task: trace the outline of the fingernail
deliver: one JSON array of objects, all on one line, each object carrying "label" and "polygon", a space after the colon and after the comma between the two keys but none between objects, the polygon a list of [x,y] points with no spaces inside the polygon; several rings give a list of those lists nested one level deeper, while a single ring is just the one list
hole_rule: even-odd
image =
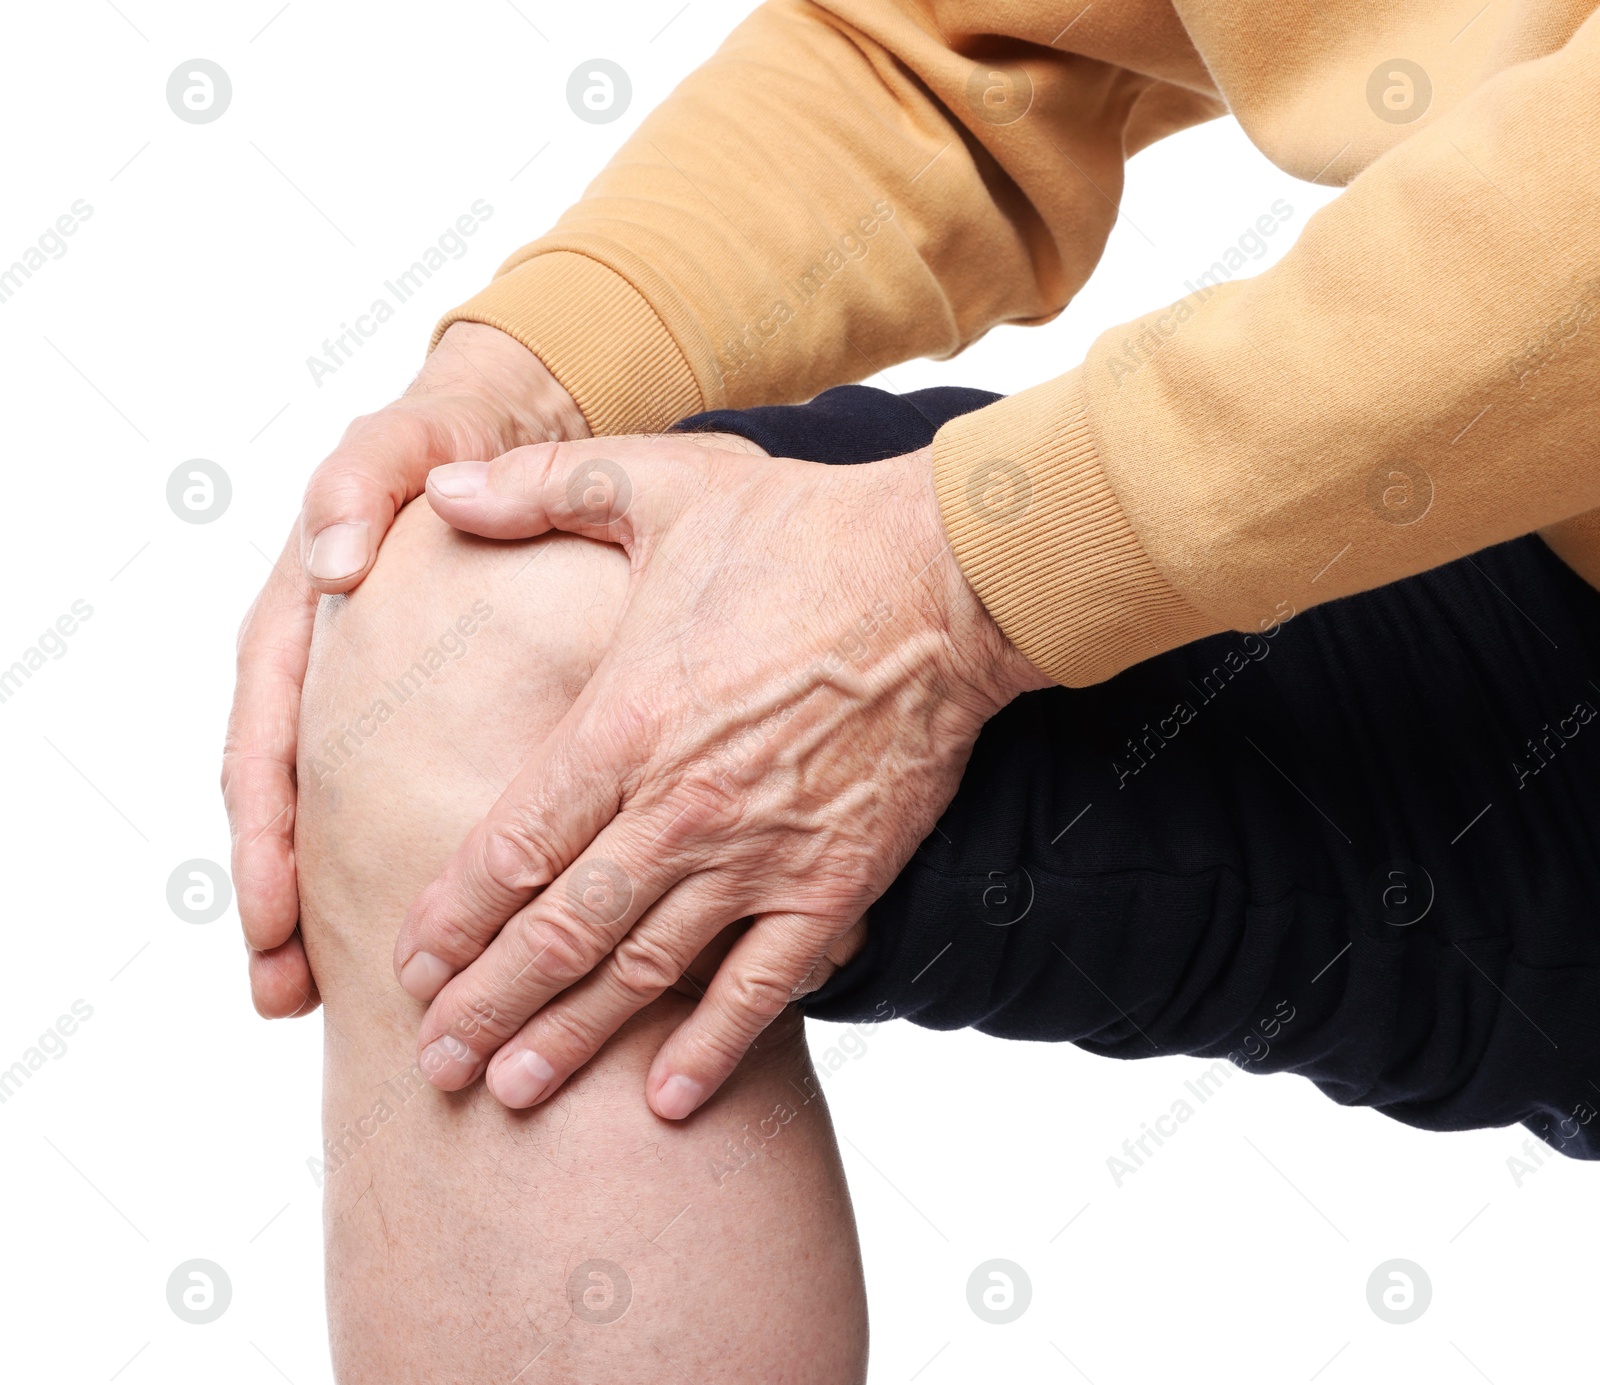
[{"label": "fingernail", "polygon": [[704,1096],[704,1089],[701,1084],[681,1074],[674,1074],[664,1083],[657,1095],[655,1106],[657,1113],[667,1119],[678,1120],[687,1116],[698,1107]]},{"label": "fingernail", "polygon": [[480,493],[487,484],[488,463],[483,461],[464,461],[442,465],[433,469],[428,475],[428,486],[446,499],[470,499]]},{"label": "fingernail", "polygon": [[429,1045],[421,1055],[420,1065],[431,1084],[445,1090],[455,1090],[470,1080],[476,1065],[471,1049],[456,1036],[447,1034]]},{"label": "fingernail", "polygon": [[511,1055],[491,1069],[486,1079],[495,1097],[508,1107],[521,1108],[533,1105],[547,1088],[554,1076],[553,1067],[534,1050],[522,1050]]},{"label": "fingernail", "polygon": [[326,581],[341,580],[361,570],[368,560],[367,524],[363,522],[341,522],[326,527],[317,534],[311,546],[308,568],[313,577]]},{"label": "fingernail", "polygon": [[453,975],[453,969],[443,960],[428,952],[418,952],[409,959],[402,968],[399,975],[400,986],[416,1000],[427,1002],[433,999]]}]

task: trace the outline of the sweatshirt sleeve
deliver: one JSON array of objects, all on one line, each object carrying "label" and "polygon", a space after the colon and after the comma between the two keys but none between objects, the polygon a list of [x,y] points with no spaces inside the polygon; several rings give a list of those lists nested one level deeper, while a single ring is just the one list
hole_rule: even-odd
[{"label": "sweatshirt sleeve", "polygon": [[1251,279],[1208,284],[1179,303],[1103,334],[1077,370],[946,425],[935,441],[935,464],[946,525],[964,570],[1002,627],[1043,671],[1065,684],[1091,683],[1192,638],[1227,628],[1250,629],[1295,610],[1414,574],[1510,538],[1542,529],[1559,553],[1597,526],[1580,516],[1600,504],[1600,225],[1593,151],[1600,142],[1600,17],[1591,17],[1558,52],[1505,70],[1373,162],[1308,223],[1298,242],[1273,269]]},{"label": "sweatshirt sleeve", "polygon": [[[648,118],[550,232],[511,256],[488,287],[439,323],[467,319],[499,327],[532,348],[573,395],[595,433],[655,430],[694,410],[797,401],[916,356],[949,357],[1001,322],[1041,322],[1057,314],[1092,272],[1116,217],[1126,156],[1163,135],[1223,112],[1181,31],[1139,69],[1046,46],[1060,18],[1041,14],[1037,41],[952,31],[949,14],[891,0],[767,0]],[[1093,13],[1072,33],[1094,33]]]}]

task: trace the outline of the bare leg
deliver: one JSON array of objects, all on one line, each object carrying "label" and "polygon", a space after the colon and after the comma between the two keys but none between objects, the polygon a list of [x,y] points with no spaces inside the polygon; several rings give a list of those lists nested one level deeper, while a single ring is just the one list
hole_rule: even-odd
[{"label": "bare leg", "polygon": [[660,1121],[645,1106],[642,1083],[655,1048],[691,1003],[670,992],[633,1020],[554,1101],[528,1112],[507,1112],[479,1087],[449,1097],[433,1091],[414,1064],[418,1007],[393,981],[390,950],[403,911],[581,687],[613,626],[626,575],[621,551],[567,536],[500,546],[454,534],[419,501],[400,518],[371,577],[351,598],[325,600],[306,691],[297,840],[305,942],[326,1009],[325,1122],[328,1296],[335,1365],[341,1383],[733,1381],[847,1383],[865,1379],[866,1310],[856,1233],[829,1117],[808,1063],[798,1012],[787,1015],[717,1098],[681,1125]]}]

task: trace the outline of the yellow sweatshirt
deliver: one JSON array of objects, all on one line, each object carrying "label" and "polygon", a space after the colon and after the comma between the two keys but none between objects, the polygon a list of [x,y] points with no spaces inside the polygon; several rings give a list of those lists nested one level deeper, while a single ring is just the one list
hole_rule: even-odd
[{"label": "yellow sweatshirt", "polygon": [[1279,264],[1250,279],[1220,261],[1184,299],[1106,332],[1067,373],[943,427],[933,450],[943,521],[966,575],[1007,634],[1045,673],[1071,686],[1093,682],[1174,646],[1419,572],[1493,543],[1537,530],[1583,576],[1600,579],[1600,154],[1600,23],[1591,0],[1330,0],[1318,5],[1239,0],[768,0],[649,117],[552,231],[511,257],[488,288],[446,317],[496,325],[532,348],[571,392],[597,434],[651,430],[698,409],[800,400],[913,356],[951,356],[999,322],[1042,322],[1060,311],[1092,272],[1116,216],[1126,158],[1166,134],[1230,111],[1263,154],[1292,175],[1348,189],[1312,218]]}]

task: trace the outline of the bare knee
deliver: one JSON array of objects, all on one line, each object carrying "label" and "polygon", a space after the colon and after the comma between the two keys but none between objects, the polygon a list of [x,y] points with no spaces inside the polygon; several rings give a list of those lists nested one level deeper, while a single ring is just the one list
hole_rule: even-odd
[{"label": "bare knee", "polygon": [[[864,1304],[848,1204],[824,1103],[811,1080],[798,1015],[788,1014],[718,1097],[685,1123],[660,1122],[644,1104],[644,1077],[655,1051],[691,1003],[670,993],[644,1009],[548,1104],[527,1112],[505,1111],[480,1086],[448,1096],[426,1084],[414,1058],[420,1007],[393,980],[391,946],[406,908],[577,695],[611,635],[627,577],[620,550],[569,537],[501,546],[458,536],[414,504],[387,539],[374,572],[351,597],[323,603],[303,711],[297,840],[304,940],[327,1010],[324,1116],[329,1313],[338,1378],[345,1383],[511,1379],[535,1359],[547,1381],[632,1380],[667,1375],[662,1349],[693,1378],[834,1383],[859,1378],[865,1351]],[[758,1337],[747,1332],[750,1283],[765,1285],[767,1326]]]},{"label": "bare knee", "polygon": [[494,543],[451,531],[420,500],[407,508],[386,538],[372,575],[349,596],[323,599],[302,704],[297,849],[307,948],[324,998],[336,1013],[351,988],[389,990],[388,950],[404,909],[574,700],[609,640],[624,587],[627,562],[616,548],[560,534],[522,543]]}]

